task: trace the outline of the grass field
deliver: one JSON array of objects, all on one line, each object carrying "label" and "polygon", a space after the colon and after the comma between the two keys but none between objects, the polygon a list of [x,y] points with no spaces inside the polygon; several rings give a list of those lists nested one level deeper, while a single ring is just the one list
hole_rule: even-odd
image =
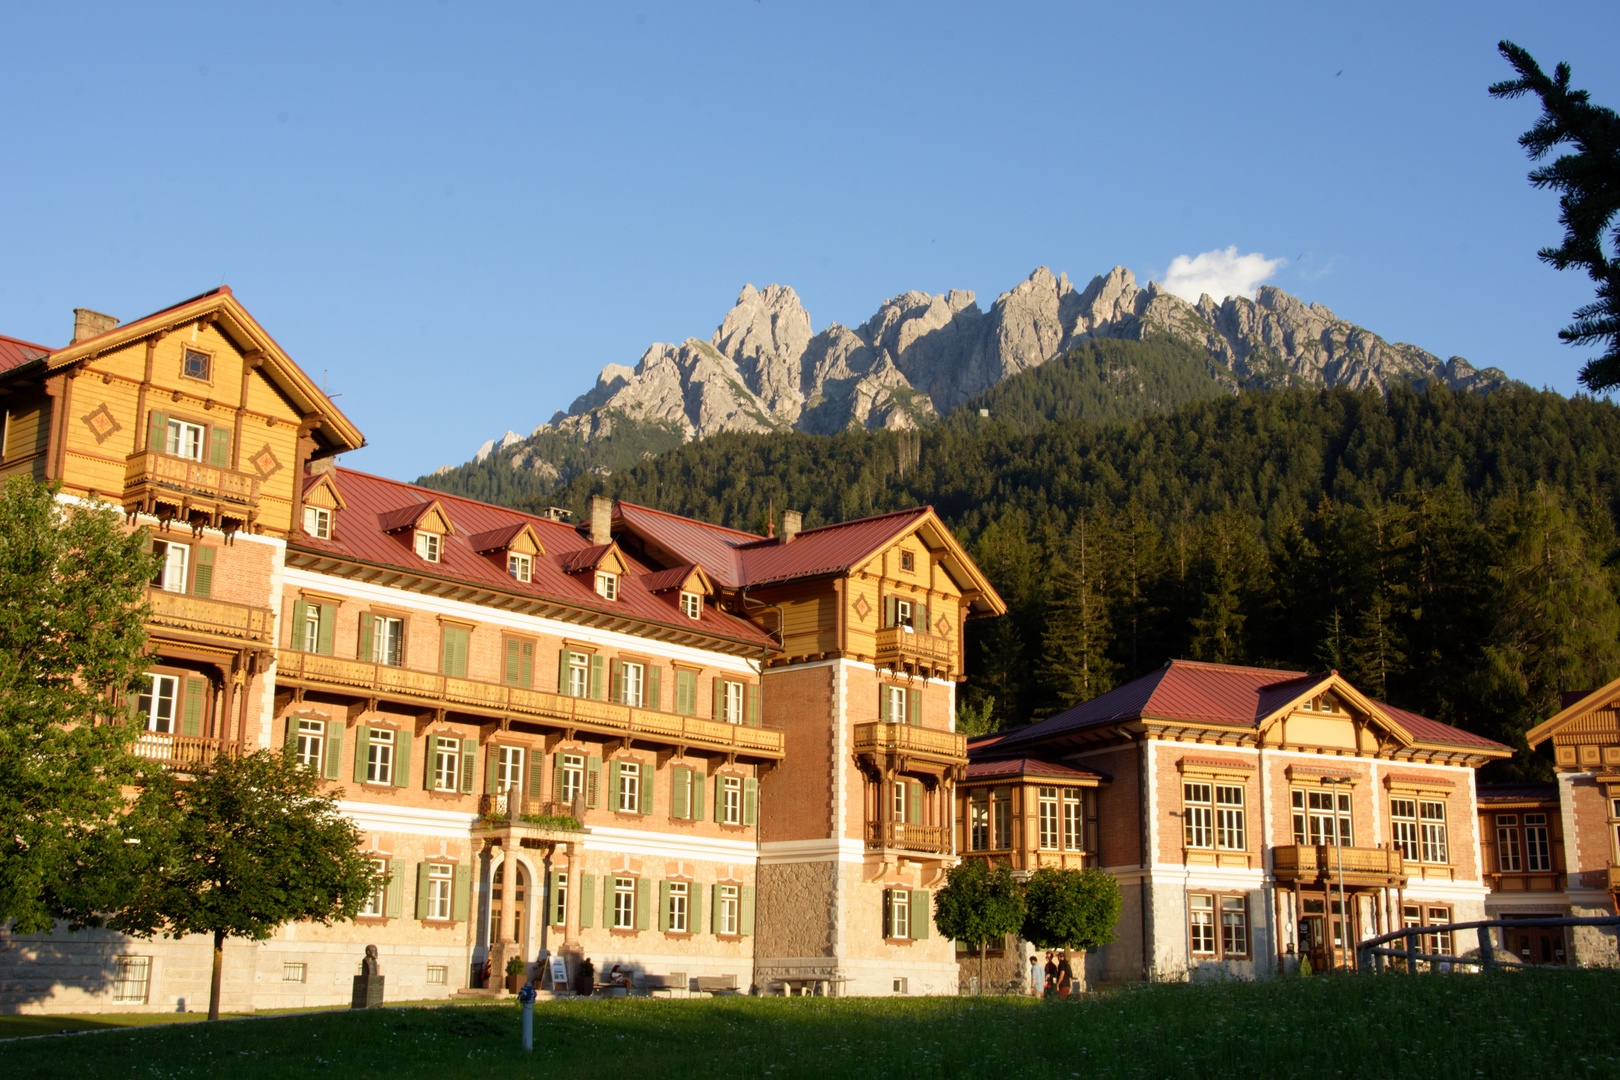
[{"label": "grass field", "polygon": [[39,1078],[136,1077],[322,1078],[611,1077],[931,1078],[1160,1077],[1620,1077],[1620,972],[1574,971],[1567,973],[1297,979],[1262,983],[1146,986],[1063,1003],[1007,998],[627,1000],[557,1002],[536,1006],[534,1053],[520,1051],[517,1006],[497,1005],[339,1013],[131,1029],[0,1043],[0,1076]]}]

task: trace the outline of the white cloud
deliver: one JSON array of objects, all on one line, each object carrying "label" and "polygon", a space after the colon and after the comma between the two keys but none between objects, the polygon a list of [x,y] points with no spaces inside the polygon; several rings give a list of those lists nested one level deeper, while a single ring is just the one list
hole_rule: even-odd
[{"label": "white cloud", "polygon": [[1236,245],[1231,245],[1223,250],[1218,249],[1194,256],[1178,255],[1172,260],[1166,277],[1162,284],[1167,291],[1191,303],[1196,303],[1202,294],[1207,293],[1218,301],[1237,294],[1253,300],[1257,286],[1272,276],[1288,261],[1284,258],[1267,259],[1262,253],[1238,254]]}]

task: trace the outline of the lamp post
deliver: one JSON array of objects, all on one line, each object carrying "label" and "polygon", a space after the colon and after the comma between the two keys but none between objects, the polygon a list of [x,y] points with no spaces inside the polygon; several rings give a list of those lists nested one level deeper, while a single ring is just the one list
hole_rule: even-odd
[{"label": "lamp post", "polygon": [[[1350,952],[1349,943],[1350,925],[1346,903],[1344,883],[1338,786],[1354,782],[1348,777],[1321,777],[1321,784],[1330,786],[1333,800],[1331,821],[1336,855],[1340,910],[1340,934],[1347,967],[1350,962]],[[1329,916],[1329,936],[1331,945],[1331,910]]]}]

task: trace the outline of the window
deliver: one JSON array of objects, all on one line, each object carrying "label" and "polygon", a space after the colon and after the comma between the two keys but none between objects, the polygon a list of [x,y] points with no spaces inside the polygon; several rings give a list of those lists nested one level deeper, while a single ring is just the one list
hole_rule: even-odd
[{"label": "window", "polygon": [[1449,862],[1445,807],[1444,802],[1434,801],[1420,801],[1419,806],[1422,857],[1424,862],[1444,864]]},{"label": "window", "polygon": [[[1246,896],[1224,896],[1202,893],[1189,894],[1189,940],[1191,951],[1195,956],[1225,959],[1243,959],[1249,956],[1248,900]],[[1217,913],[1219,918],[1219,934],[1217,938]]]},{"label": "window", "polygon": [[460,748],[461,739],[454,737],[435,736],[435,790],[443,792],[453,792],[459,790]]},{"label": "window", "polygon": [[901,995],[908,994],[908,979],[903,977],[892,979],[892,992]]},{"label": "window", "polygon": [[1011,789],[997,788],[992,793],[993,848],[998,850],[1012,848]]},{"label": "window", "polygon": [[204,438],[204,427],[178,420],[170,419],[167,425],[165,451],[170,455],[197,461],[201,461]]},{"label": "window", "polygon": [[723,823],[730,825],[741,824],[742,782],[740,778],[733,776],[724,776],[723,781],[722,793],[723,801]]},{"label": "window", "polygon": [[977,790],[970,795],[968,807],[969,811],[969,849],[981,851],[990,849],[990,819],[989,792],[985,790]]},{"label": "window", "polygon": [[882,691],[887,703],[885,719],[892,723],[906,723],[908,719],[907,698],[906,688],[901,686],[883,686]]},{"label": "window", "polygon": [[1546,814],[1524,814],[1525,856],[1525,869],[1532,872],[1543,872],[1551,870],[1550,845],[1549,829]]},{"label": "window", "polygon": [[1620,799],[1610,799],[1610,821],[1615,850],[1611,852],[1611,865],[1620,864]]},{"label": "window", "polygon": [[498,791],[504,792],[519,789],[522,785],[523,763],[524,752],[522,748],[510,746],[500,746],[497,752],[495,783]]},{"label": "window", "polygon": [[373,728],[370,732],[368,749],[366,783],[390,784],[393,782],[393,768],[395,732]]},{"label": "window", "polygon": [[328,509],[316,507],[306,507],[304,511],[304,531],[309,535],[316,538],[326,539],[330,537],[331,529],[331,513]]},{"label": "window", "polygon": [[895,600],[895,625],[910,630],[914,628],[911,602],[903,600]]},{"label": "window", "polygon": [[[1452,935],[1448,932],[1423,935],[1423,951],[1437,955],[1454,955]],[[1448,907],[1431,906],[1425,909],[1425,926],[1448,925],[1451,921],[1451,913]]]},{"label": "window", "polygon": [[210,380],[211,368],[211,358],[208,354],[188,348],[183,351],[183,373],[186,377],[206,381]]},{"label": "window", "polygon": [[[305,608],[305,615],[302,629],[302,651],[317,654],[320,650],[320,643],[322,622],[321,617],[322,605],[316,604],[308,604]],[[298,633],[301,628],[294,626],[294,632]]]},{"label": "window", "polygon": [[429,965],[426,969],[425,983],[429,985],[447,985],[448,978],[448,967],[443,965]]},{"label": "window", "polygon": [[618,592],[618,575],[610,572],[598,571],[595,575],[595,591],[605,599],[612,601],[616,600]]},{"label": "window", "polygon": [[[1392,827],[1392,841],[1401,851],[1405,860],[1415,862],[1419,861],[1417,804],[1415,799],[1393,798],[1389,801]],[[1517,828],[1514,832],[1514,863],[1517,868]]]},{"label": "window", "polygon": [[1193,894],[1189,897],[1190,917],[1190,946],[1192,954],[1213,956],[1216,952],[1214,928],[1214,897],[1207,894]]},{"label": "window", "polygon": [[626,812],[639,812],[639,798],[641,782],[640,764],[635,762],[619,762],[618,767],[617,809]]},{"label": "window", "polygon": [[297,723],[296,760],[300,766],[318,775],[322,773],[325,726],[324,721],[300,718]]},{"label": "window", "polygon": [[282,981],[301,983],[305,982],[306,970],[306,964],[302,962],[284,962],[283,969]]},{"label": "window", "polygon": [[1245,957],[1249,954],[1247,899],[1241,896],[1227,896],[1221,898],[1222,948],[1223,955],[1230,958]]},{"label": "window", "polygon": [[[1501,872],[1517,872],[1521,870],[1521,855],[1519,845],[1518,815],[1496,815],[1496,831],[1498,866]],[[1395,801],[1392,799],[1392,814]]]},{"label": "window", "polygon": [[147,675],[146,689],[140,694],[137,703],[137,717],[144,721],[144,730],[151,732],[170,734],[175,733],[175,705],[178,688],[178,677],[169,675]]},{"label": "window", "polygon": [[518,581],[527,583],[532,580],[533,561],[531,555],[520,553],[508,553],[507,562],[507,571],[510,576]]},{"label": "window", "polygon": [[151,582],[152,587],[174,593],[184,593],[186,589],[189,548],[185,545],[162,541],[155,541],[152,546],[153,554],[160,560],[158,570]]},{"label": "window", "polygon": [[584,758],[579,755],[563,755],[562,790],[559,794],[560,801],[572,804],[583,791],[584,783]]},{"label": "window", "polygon": [[383,616],[374,616],[372,622],[372,649],[371,662],[384,665],[397,667],[402,665],[404,626],[403,618]]},{"label": "window", "polygon": [[1081,798],[1080,792],[1075,789],[1063,789],[1063,811],[1064,849],[1068,851],[1078,851],[1082,849],[1082,829]]},{"label": "window", "polygon": [[449,920],[450,916],[454,874],[454,868],[449,864],[430,863],[428,873],[428,891],[427,918],[435,920]]},{"label": "window", "polygon": [[718,919],[718,933],[722,935],[739,935],[739,886],[722,884],[719,888]]},{"label": "window", "polygon": [[692,620],[700,619],[702,608],[702,598],[697,594],[683,591],[680,595],[680,606],[683,613]]},{"label": "window", "polygon": [[1246,851],[1246,836],[1244,806],[1244,790],[1242,786],[1216,785],[1215,790],[1216,818],[1216,844],[1221,850]]},{"label": "window", "polygon": [[551,925],[563,925],[566,921],[568,884],[569,876],[567,872],[558,872],[551,875],[552,885],[550,905],[551,909]]},{"label": "window", "polygon": [[1212,804],[1213,786],[1209,783],[1189,782],[1184,784],[1184,804],[1183,817],[1185,846],[1192,848],[1209,848],[1213,847]]},{"label": "window", "polygon": [[644,682],[645,672],[644,665],[638,663],[624,662],[619,665],[620,671],[620,702],[625,705],[641,708],[644,698]]},{"label": "window", "polygon": [[1044,850],[1056,850],[1059,845],[1059,804],[1058,789],[1054,787],[1040,787],[1038,799],[1039,833],[1039,847]]},{"label": "window", "polygon": [[570,696],[581,697],[589,697],[589,665],[590,657],[585,653],[569,652],[567,682],[567,692]]},{"label": "window", "polygon": [[891,813],[892,820],[903,824],[906,820],[907,786],[906,781],[897,781],[892,784]]},{"label": "window", "polygon": [[900,569],[903,571],[914,571],[915,567],[915,557],[913,552],[903,550],[900,554]]},{"label": "window", "polygon": [[1326,713],[1336,713],[1342,710],[1335,696],[1329,692],[1305,701],[1301,707],[1304,711],[1316,711]]},{"label": "window", "polygon": [[141,1004],[147,1003],[150,978],[151,958],[143,956],[121,956],[116,958],[112,997],[115,1002]]},{"label": "window", "polygon": [[615,878],[614,895],[614,917],[613,928],[618,929],[635,929],[635,878]]},{"label": "window", "polygon": [[415,553],[424,560],[433,563],[440,563],[441,551],[441,538],[440,534],[430,532],[416,531],[414,541]]},{"label": "window", "polygon": [[724,698],[722,718],[728,723],[741,725],[744,721],[744,710],[745,688],[744,683],[732,681],[723,681]]},{"label": "window", "polygon": [[668,897],[669,907],[667,919],[668,931],[680,933],[689,932],[689,885],[684,882],[670,882],[668,886]]},{"label": "window", "polygon": [[[387,882],[385,879],[369,896],[359,912],[360,916],[383,917],[386,911],[385,904]],[[374,865],[380,873],[386,874],[389,866],[385,860],[373,860]]]},{"label": "window", "polygon": [[1296,844],[1331,845],[1335,843],[1334,828],[1337,821],[1338,843],[1344,846],[1353,846],[1351,797],[1349,793],[1325,790],[1294,789],[1292,793],[1293,825]]}]

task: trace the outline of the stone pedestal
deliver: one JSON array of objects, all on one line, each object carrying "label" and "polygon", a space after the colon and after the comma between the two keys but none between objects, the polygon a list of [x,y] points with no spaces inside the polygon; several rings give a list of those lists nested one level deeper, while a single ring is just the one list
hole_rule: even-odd
[{"label": "stone pedestal", "polygon": [[351,1009],[362,1009],[382,1006],[384,999],[384,977],[379,975],[375,976],[356,975],[353,979],[353,991]]}]

